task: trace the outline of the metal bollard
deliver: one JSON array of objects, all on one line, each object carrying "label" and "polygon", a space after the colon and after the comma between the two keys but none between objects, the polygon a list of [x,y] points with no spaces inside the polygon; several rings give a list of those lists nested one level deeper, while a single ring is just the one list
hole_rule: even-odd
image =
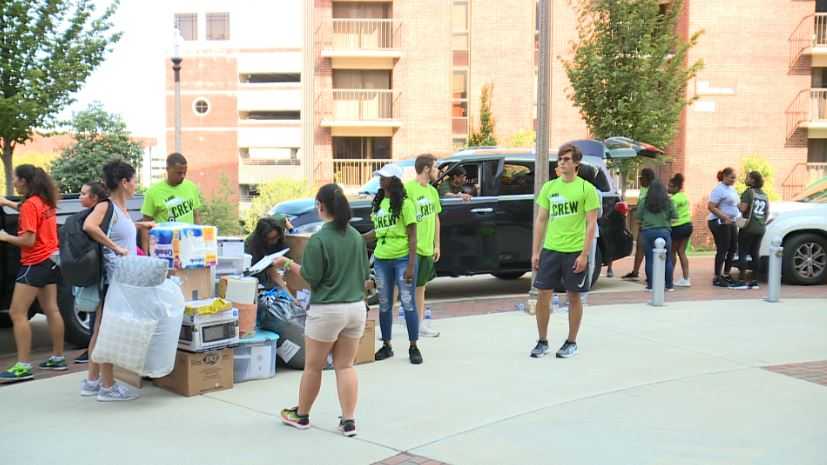
[{"label": "metal bollard", "polygon": [[662,238],[657,238],[655,242],[655,247],[653,251],[652,278],[652,298],[649,305],[656,306],[664,306],[665,282],[665,273],[666,251],[665,247],[666,241]]},{"label": "metal bollard", "polygon": [[767,302],[774,303],[779,302],[780,296],[783,250],[781,237],[776,237],[771,240],[769,251],[769,266],[767,280],[768,278],[768,291]]}]

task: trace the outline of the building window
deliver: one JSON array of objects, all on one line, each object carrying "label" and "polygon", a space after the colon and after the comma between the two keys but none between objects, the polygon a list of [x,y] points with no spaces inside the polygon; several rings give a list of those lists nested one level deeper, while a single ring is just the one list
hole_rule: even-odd
[{"label": "building window", "polygon": [[241,112],[241,119],[248,120],[274,120],[281,121],[288,120],[286,121],[300,120],[300,111],[250,111],[250,112]]},{"label": "building window", "polygon": [[460,150],[464,148],[467,144],[467,139],[464,137],[454,137],[452,141],[453,149],[456,150]]},{"label": "building window", "polygon": [[300,73],[248,73],[239,75],[241,83],[257,84],[260,83],[300,83]]},{"label": "building window", "polygon": [[208,114],[210,110],[210,105],[208,101],[204,98],[197,98],[193,103],[193,110],[196,115],[200,116],[204,116]]},{"label": "building window", "polygon": [[229,40],[230,36],[229,13],[206,13],[207,31],[207,40]]},{"label": "building window", "polygon": [[180,33],[183,39],[189,41],[193,41],[197,40],[197,15],[193,13],[174,14],[174,26]]},{"label": "building window", "polygon": [[390,159],[392,140],[390,137],[333,137],[333,159]]}]

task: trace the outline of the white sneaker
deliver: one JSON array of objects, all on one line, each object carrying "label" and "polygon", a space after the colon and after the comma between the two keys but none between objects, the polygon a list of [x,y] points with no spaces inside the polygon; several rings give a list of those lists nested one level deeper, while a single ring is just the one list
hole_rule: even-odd
[{"label": "white sneaker", "polygon": [[139,393],[133,391],[122,384],[115,382],[112,387],[108,389],[101,386],[100,390],[97,395],[97,402],[106,402],[129,401],[134,400],[140,397]]},{"label": "white sneaker", "polygon": [[84,378],[81,383],[80,395],[83,397],[90,397],[98,395],[101,388],[100,380],[90,381]]},{"label": "white sneaker", "polygon": [[691,287],[691,283],[690,279],[682,278],[673,284],[677,287]]},{"label": "white sneaker", "polygon": [[431,328],[423,326],[420,326],[419,331],[420,338],[421,337],[438,337],[440,336],[440,332]]}]

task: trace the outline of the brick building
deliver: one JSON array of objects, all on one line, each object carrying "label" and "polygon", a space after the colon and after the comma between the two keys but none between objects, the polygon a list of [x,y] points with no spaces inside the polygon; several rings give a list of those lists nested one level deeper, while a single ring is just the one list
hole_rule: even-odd
[{"label": "brick building", "polygon": [[[260,0],[237,5],[224,1],[179,1],[171,3],[169,13],[185,36],[183,75],[184,153],[192,160],[193,174],[211,191],[222,174],[244,195],[255,194],[255,184],[278,177],[302,178],[315,182],[334,180],[350,186],[362,184],[384,160],[406,158],[425,151],[443,155],[464,144],[479,120],[480,93],[484,84],[494,84],[492,107],[498,141],[505,146],[518,131],[533,129],[536,111],[536,0],[420,0],[416,1],[282,0],[276,8]],[[684,36],[703,29],[699,44],[691,52],[689,60],[704,59],[705,67],[688,87],[687,98],[697,98],[683,113],[680,131],[668,150],[673,162],[658,169],[664,178],[677,171],[686,174],[688,194],[695,204],[697,227],[704,229],[705,197],[715,184],[715,172],[726,166],[740,167],[742,157],[760,153],[774,165],[776,189],[789,198],[825,171],[827,146],[827,0],[733,0],[728,2],[686,1],[679,29]],[[553,0],[552,75],[550,133],[552,146],[589,134],[577,110],[568,98],[569,86],[560,58],[569,56],[576,37],[576,14],[568,0]],[[172,77],[167,70],[167,148],[173,147]]]}]

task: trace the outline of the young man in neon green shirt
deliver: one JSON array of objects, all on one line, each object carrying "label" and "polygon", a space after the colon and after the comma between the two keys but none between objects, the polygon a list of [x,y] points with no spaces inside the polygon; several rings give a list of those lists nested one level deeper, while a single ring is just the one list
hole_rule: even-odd
[{"label": "young man in neon green shirt", "polygon": [[[201,193],[198,187],[192,182],[186,179],[187,171],[187,159],[179,153],[172,153],[167,157],[166,166],[166,179],[151,186],[144,196],[144,201],[141,211],[144,221],[152,221],[156,223],[176,222],[190,224],[200,224]],[[148,231],[142,231],[142,242],[144,250],[148,253],[149,241]]]},{"label": "young man in neon green shirt", "polygon": [[588,260],[596,232],[598,211],[600,207],[600,195],[592,184],[577,176],[577,169],[582,159],[582,152],[574,145],[566,144],[559,149],[558,162],[560,177],[545,183],[536,200],[538,211],[534,226],[532,265],[534,272],[534,285],[539,291],[536,313],[539,341],[530,354],[534,359],[544,356],[549,350],[547,337],[551,298],[555,289],[562,288],[566,290],[569,303],[569,332],[567,340],[556,354],[557,358],[570,358],[577,354],[576,339],[581,321],[583,309],[580,293],[589,291],[590,283]]},{"label": "young man in neon green shirt", "polygon": [[423,324],[423,320],[425,313],[425,304],[426,284],[436,277],[435,264],[440,258],[440,224],[439,215],[442,210],[439,192],[430,184],[436,180],[438,172],[435,164],[436,158],[429,154],[422,154],[415,159],[416,178],[406,183],[405,188],[409,198],[413,201],[416,207],[417,231],[417,247],[418,269],[416,281],[416,306],[420,322],[419,331],[420,336],[427,337],[438,337],[440,333]]}]

